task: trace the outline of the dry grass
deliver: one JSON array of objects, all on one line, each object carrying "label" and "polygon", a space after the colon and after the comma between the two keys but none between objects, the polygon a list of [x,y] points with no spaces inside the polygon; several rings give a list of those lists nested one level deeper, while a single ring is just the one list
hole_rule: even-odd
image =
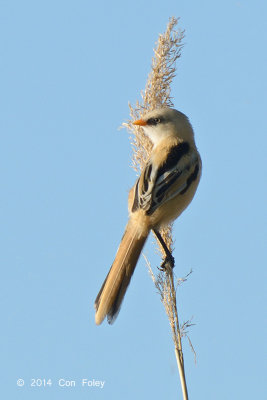
[{"label": "dry grass", "polygon": [[[132,124],[132,121],[140,118],[149,111],[159,107],[165,106],[172,107],[173,105],[171,94],[171,84],[176,72],[176,61],[180,56],[183,45],[184,31],[176,31],[175,29],[179,20],[173,17],[170,19],[165,32],[159,36],[152,60],[152,67],[144,91],[141,92],[142,102],[137,101],[135,106],[129,105],[131,118],[128,122],[123,124],[131,133],[133,150],[132,163],[133,168],[138,172],[143,169],[150,155],[152,147],[152,143],[144,134],[142,129]],[[147,259],[150,273],[156,287],[159,292],[169,320],[175,347],[175,351],[184,400],[188,399],[184,368],[184,363],[181,339],[183,335],[187,337],[187,328],[192,325],[190,320],[180,326],[178,316],[176,297],[176,289],[174,283],[173,270],[168,265],[165,271],[159,273],[156,277],[153,272]],[[170,225],[160,232],[171,253],[173,249],[172,226]],[[159,243],[158,245],[164,259],[166,254]],[[178,280],[178,285],[187,278],[188,277]],[[193,348],[189,338],[189,345]]]},{"label": "dry grass", "polygon": [[[132,135],[132,144],[133,150],[132,161],[132,165],[135,171],[140,172],[144,167],[150,155],[152,148],[152,144],[148,137],[143,132],[142,128],[132,125],[132,121],[140,118],[149,111],[163,106],[172,107],[173,105],[171,94],[171,84],[176,72],[176,61],[181,55],[181,50],[183,46],[182,40],[184,39],[184,31],[174,29],[178,23],[178,19],[171,17],[166,30],[163,34],[160,34],[154,50],[154,56],[152,59],[151,71],[148,77],[144,91],[141,91],[142,102],[137,101],[135,106],[129,105],[131,119],[122,125],[128,129]],[[172,225],[161,230],[161,234],[169,249],[173,251],[172,229]]]}]

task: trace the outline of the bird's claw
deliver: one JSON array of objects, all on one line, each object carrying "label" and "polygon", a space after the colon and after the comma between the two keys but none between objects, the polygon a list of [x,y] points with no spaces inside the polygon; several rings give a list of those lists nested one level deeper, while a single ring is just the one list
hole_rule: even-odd
[{"label": "bird's claw", "polygon": [[171,255],[167,256],[166,257],[162,263],[160,267],[158,267],[159,270],[163,272],[164,271],[165,271],[169,268],[173,269],[175,265],[175,261],[173,256],[170,254]]}]

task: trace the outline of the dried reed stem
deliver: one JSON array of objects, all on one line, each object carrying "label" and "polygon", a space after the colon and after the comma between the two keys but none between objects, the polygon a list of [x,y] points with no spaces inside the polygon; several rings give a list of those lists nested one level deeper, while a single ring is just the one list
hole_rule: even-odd
[{"label": "dried reed stem", "polygon": [[[179,321],[177,308],[176,293],[174,282],[173,270],[167,263],[165,272],[161,272],[155,277],[150,264],[146,257],[145,258],[146,262],[148,266],[150,274],[155,285],[159,293],[171,326],[172,336],[175,348],[175,354],[179,373],[183,396],[183,400],[188,400],[188,395],[185,375],[183,353],[182,348],[182,344],[181,340],[182,336],[187,336],[187,331],[186,333],[185,328],[192,325],[188,322],[180,326]],[[178,285],[187,280],[187,275],[185,278],[181,278],[178,282]],[[188,339],[191,346],[192,346],[190,340]]]},{"label": "dried reed stem", "polygon": [[[141,92],[142,102],[137,101],[134,107],[129,104],[131,118],[128,122],[123,124],[129,130],[132,135],[132,144],[133,148],[132,167],[138,172],[143,169],[152,150],[152,144],[148,138],[139,127],[132,125],[132,121],[140,118],[147,112],[156,108],[165,106],[172,107],[173,105],[171,94],[171,84],[176,72],[176,60],[181,56],[182,41],[184,37],[184,31],[175,31],[175,27],[179,20],[173,17],[170,19],[165,32],[159,36],[152,60],[152,67],[146,83],[145,90]],[[176,292],[174,284],[173,273],[172,269],[169,265],[164,272],[160,272],[156,279],[149,265],[152,278],[159,292],[171,325],[172,335],[175,347],[175,351],[184,400],[188,399],[181,339],[182,334],[179,323],[176,300]],[[160,231],[161,235],[171,252],[173,251],[172,225],[170,225]],[[159,249],[165,259],[165,254],[159,243]]]}]

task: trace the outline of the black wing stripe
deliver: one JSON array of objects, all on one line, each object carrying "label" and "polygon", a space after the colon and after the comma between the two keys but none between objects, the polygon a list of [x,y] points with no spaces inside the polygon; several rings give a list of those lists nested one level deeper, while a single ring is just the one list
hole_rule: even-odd
[{"label": "black wing stripe", "polygon": [[193,172],[188,178],[186,182],[186,187],[179,193],[182,195],[186,193],[186,192],[189,188],[192,182],[196,180],[199,172],[199,164],[197,163]]},{"label": "black wing stripe", "polygon": [[146,179],[150,180],[151,173],[152,169],[152,164],[150,164],[149,167],[146,168],[146,174],[145,172]]},{"label": "black wing stripe", "polygon": [[136,211],[139,207],[139,198],[138,193],[139,181],[139,177],[136,183],[135,188],[134,200],[132,208],[132,212]]},{"label": "black wing stripe", "polygon": [[173,174],[175,176],[170,177],[170,175],[166,180],[161,183],[163,183],[160,187],[155,194],[155,195],[157,198],[163,194],[163,196],[168,189],[180,176],[182,172],[181,171]]},{"label": "black wing stripe", "polygon": [[147,193],[149,187],[149,183],[151,180],[152,164],[150,164],[146,167],[144,175],[142,191],[142,195],[146,194],[146,191]]},{"label": "black wing stripe", "polygon": [[156,181],[162,175],[176,166],[179,162],[181,158],[189,152],[190,147],[188,142],[183,142],[173,147],[172,147],[165,162],[159,169],[157,173]]},{"label": "black wing stripe", "polygon": [[164,184],[155,194],[155,199],[153,199],[150,207],[146,212],[147,215],[151,215],[162,201],[163,200],[165,195],[168,190],[180,176],[182,173],[183,172],[179,172],[174,174],[171,179],[167,179]]}]

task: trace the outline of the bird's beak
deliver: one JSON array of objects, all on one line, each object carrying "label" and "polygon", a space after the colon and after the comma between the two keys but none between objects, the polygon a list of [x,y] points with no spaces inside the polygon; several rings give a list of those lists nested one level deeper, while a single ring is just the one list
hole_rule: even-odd
[{"label": "bird's beak", "polygon": [[146,126],[147,124],[148,123],[144,120],[142,119],[138,119],[140,120],[137,120],[133,122],[133,125],[142,126]]}]

